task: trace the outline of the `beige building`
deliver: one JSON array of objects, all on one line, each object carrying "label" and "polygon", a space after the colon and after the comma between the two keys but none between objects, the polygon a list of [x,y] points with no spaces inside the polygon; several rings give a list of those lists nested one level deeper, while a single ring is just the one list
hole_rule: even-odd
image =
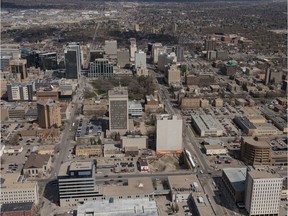
[{"label": "beige building", "polygon": [[32,177],[40,177],[43,175],[49,174],[48,173],[52,164],[52,157],[49,155],[43,155],[32,153],[31,153],[23,168],[23,174]]},{"label": "beige building", "polygon": [[114,88],[113,90],[109,90],[108,94],[109,100],[109,128],[110,132],[118,132],[122,134],[127,133],[125,132],[129,130],[129,126],[128,121],[129,121],[128,114],[128,90],[125,88],[117,87],[119,88]]},{"label": "beige building", "polygon": [[246,179],[245,192],[245,207],[250,216],[269,215],[279,215],[279,208],[282,188],[283,182],[283,178],[277,174],[273,174],[265,171],[258,171],[254,170],[247,173]]},{"label": "beige building", "polygon": [[213,106],[218,107],[223,107],[223,100],[220,98],[216,98],[213,102]]},{"label": "beige building", "polygon": [[145,149],[147,148],[147,144],[148,138],[147,136],[133,135],[129,135],[127,136],[122,136],[121,139],[121,148],[131,147],[136,146],[134,147],[138,147],[138,149]]},{"label": "beige building", "polygon": [[1,174],[0,197],[0,204],[9,203],[20,203],[33,202],[38,205],[39,200],[38,185],[36,181],[31,182],[26,180],[24,180],[23,176],[20,175],[20,173],[4,173],[6,174]]},{"label": "beige building", "polygon": [[97,155],[98,156],[102,156],[103,152],[102,146],[100,145],[77,145],[76,148],[75,153],[77,157],[86,156],[93,156]]},{"label": "beige building", "polygon": [[220,145],[216,144],[217,145],[204,145],[204,148],[206,155],[224,155],[228,153],[227,150],[227,149]]},{"label": "beige building", "polygon": [[25,80],[28,76],[27,69],[27,60],[25,59],[14,59],[9,61],[10,69],[11,73],[15,74],[19,74],[21,76],[21,80]]},{"label": "beige building", "polygon": [[173,83],[180,83],[181,81],[181,72],[177,67],[177,65],[171,65],[168,70],[167,74],[168,82],[169,85]]},{"label": "beige building", "polygon": [[183,148],[182,141],[182,130],[183,122],[180,116],[172,116],[162,115],[157,118],[156,127],[156,152],[160,154],[164,153],[175,152],[182,152]]},{"label": "beige building", "polygon": [[184,109],[188,109],[199,108],[200,106],[200,99],[198,98],[187,98],[185,97],[181,99],[181,108]]},{"label": "beige building", "polygon": [[60,127],[62,123],[61,120],[61,112],[59,103],[54,102],[56,101],[50,100],[41,100],[37,102],[38,118],[38,122],[40,127],[45,128],[50,128],[54,126],[59,127]]},{"label": "beige building", "polygon": [[201,99],[200,102],[200,106],[201,108],[205,108],[209,107],[209,100],[205,99]]},{"label": "beige building", "polygon": [[54,150],[55,146],[53,145],[42,145],[38,147],[37,152],[38,154],[43,155],[50,155],[54,154]]}]

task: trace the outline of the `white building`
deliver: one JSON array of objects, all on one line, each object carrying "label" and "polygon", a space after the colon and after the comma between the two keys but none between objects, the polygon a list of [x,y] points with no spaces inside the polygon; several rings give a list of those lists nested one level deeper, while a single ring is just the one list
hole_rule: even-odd
[{"label": "white building", "polygon": [[129,49],[130,53],[130,61],[133,62],[135,61],[135,53],[137,52],[137,48],[136,39],[134,38],[130,38],[130,45]]},{"label": "white building", "polygon": [[206,155],[223,155],[227,154],[227,149],[220,145],[216,144],[217,145],[204,145],[204,148]]},{"label": "white building", "polygon": [[282,178],[276,174],[274,174],[264,171],[258,171],[254,170],[247,173],[246,177],[245,194],[245,207],[249,214],[249,216],[268,215],[278,215],[283,182],[283,178]]},{"label": "white building", "polygon": [[141,67],[145,68],[147,67],[146,64],[146,53],[140,50],[139,51],[135,53],[135,68]]},{"label": "white building", "polygon": [[156,149],[157,153],[173,152],[178,151],[182,151],[183,147],[182,144],[182,128],[183,122],[180,116],[160,116],[157,118],[156,129],[156,138],[157,136],[156,143]]},{"label": "white building", "polygon": [[158,211],[157,206],[155,200],[150,199],[148,198],[126,199],[115,199],[111,199],[98,201],[88,202],[83,205],[79,205],[77,208],[77,216],[92,216],[90,215],[99,216],[137,216],[158,216]]},{"label": "white building", "polygon": [[29,181],[24,180],[20,173],[4,173],[6,174],[1,174],[0,197],[0,204],[9,203],[18,203],[29,202],[33,202],[37,205],[39,201],[38,186],[38,185],[36,181],[31,182]]},{"label": "white building", "polygon": [[132,116],[137,117],[142,116],[143,112],[143,108],[140,102],[132,101],[130,101],[128,107],[128,114]]},{"label": "white building", "polygon": [[223,134],[223,130],[218,121],[216,120],[210,115],[192,115],[192,125],[195,129],[196,131],[201,137],[206,136],[222,136]]}]

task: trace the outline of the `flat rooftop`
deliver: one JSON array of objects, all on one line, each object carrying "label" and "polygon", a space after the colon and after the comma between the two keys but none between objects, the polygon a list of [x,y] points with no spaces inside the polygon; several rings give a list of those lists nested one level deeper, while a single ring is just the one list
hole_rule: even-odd
[{"label": "flat rooftop", "polygon": [[70,170],[76,171],[79,170],[85,170],[92,169],[92,162],[88,162],[82,161],[84,162],[73,161],[69,161],[67,162],[66,162],[62,164],[61,164],[58,175],[61,176],[67,176],[68,174],[68,167],[70,172]]},{"label": "flat rooftop", "polygon": [[89,201],[82,205],[78,205],[77,210],[77,215],[80,216],[91,216],[92,211],[94,216],[98,215],[105,216],[158,216],[158,212],[156,202],[153,200],[149,200],[148,198],[144,199],[145,198],[141,199],[139,198],[137,199],[114,199],[98,201]]},{"label": "flat rooftop", "polygon": [[219,123],[217,123],[215,119],[210,115],[191,115],[191,116],[200,129],[201,130],[222,130]]},{"label": "flat rooftop", "polygon": [[[187,191],[180,191],[176,189],[187,188],[192,188],[193,183],[197,183],[198,187],[197,191],[203,191],[203,190],[199,181],[196,175],[180,175],[178,176],[168,176],[168,181],[172,191],[177,191],[177,193],[187,193]],[[192,193],[192,190],[191,191]]]},{"label": "flat rooftop", "polygon": [[235,191],[240,192],[245,190],[245,183],[247,171],[247,168],[224,168],[223,171],[229,180],[231,184]]},{"label": "flat rooftop", "polygon": [[143,178],[132,178],[128,179],[128,185],[115,185],[103,186],[103,195],[107,197],[112,196],[131,195],[138,195],[142,194],[147,195],[151,194],[155,191],[154,190],[153,184],[151,178],[147,178],[145,177]]},{"label": "flat rooftop", "polygon": [[34,182],[24,181],[22,183],[23,176],[20,175],[20,173],[4,173],[6,174],[1,174],[1,183],[0,185],[1,191],[6,189],[10,190],[11,189],[27,189],[32,188],[34,189],[37,183],[38,182]]},{"label": "flat rooftop", "polygon": [[210,205],[209,201],[208,201],[204,192],[200,192],[192,195],[195,204],[198,210],[199,214],[199,215],[208,216],[213,216],[215,215]]},{"label": "flat rooftop", "polygon": [[117,96],[116,97],[118,96],[119,98],[119,96],[122,97],[126,96],[128,99],[128,92],[127,88],[121,87],[117,87],[112,90],[109,90],[108,92],[108,96],[111,97],[111,96],[113,97]]},{"label": "flat rooftop", "polygon": [[271,172],[263,171],[253,170],[249,172],[250,176],[254,179],[272,178],[282,179],[284,178],[280,177],[280,175],[276,173],[275,174],[269,173]]}]

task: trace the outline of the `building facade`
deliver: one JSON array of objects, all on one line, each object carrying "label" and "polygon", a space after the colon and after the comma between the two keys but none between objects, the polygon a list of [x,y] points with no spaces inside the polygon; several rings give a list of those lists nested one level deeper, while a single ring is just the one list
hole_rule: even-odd
[{"label": "building facade", "polygon": [[33,83],[9,83],[11,84],[7,84],[7,91],[8,101],[32,101],[33,99],[34,91],[34,87]]},{"label": "building facade", "polygon": [[40,127],[45,128],[50,128],[53,126],[60,127],[62,123],[61,120],[61,109],[59,104],[52,100],[41,100],[37,102],[38,118],[38,122]]},{"label": "building facade", "polygon": [[81,73],[81,57],[80,44],[78,43],[68,43],[65,48],[64,52],[65,58],[66,77],[68,79],[78,79]]},{"label": "building facade", "polygon": [[10,60],[10,67],[11,73],[16,74],[20,76],[21,80],[25,80],[26,79],[28,75],[27,70],[27,60],[25,59],[13,59],[15,60]]},{"label": "building facade", "polygon": [[175,152],[180,151],[181,153],[183,149],[182,140],[182,129],[183,123],[182,119],[178,116],[160,116],[157,118],[156,125],[156,152],[160,154],[162,153],[169,152]]},{"label": "building facade", "polygon": [[109,77],[113,76],[113,65],[110,63],[109,63],[108,59],[96,59],[95,62],[90,62],[90,69],[88,73],[88,77]]},{"label": "building facade", "polygon": [[130,63],[129,58],[130,58],[129,51],[128,49],[121,49],[117,51],[117,63],[118,67],[123,68],[129,66]]},{"label": "building facade", "polygon": [[105,40],[105,43],[104,48],[105,54],[110,55],[117,55],[117,41],[115,40]]},{"label": "building facade", "polygon": [[39,191],[38,185],[36,181],[31,182],[23,179],[25,178],[19,174],[21,173],[4,173],[6,174],[1,174],[1,182],[0,189],[1,187],[0,194],[0,202],[1,204],[8,203],[19,203],[32,202],[36,204],[40,203],[39,202],[39,194],[38,189]]},{"label": "building facade", "polygon": [[135,68],[141,67],[146,68],[146,53],[142,52],[144,51],[139,50],[139,51],[135,53]]},{"label": "building facade", "polygon": [[128,90],[125,88],[120,87],[116,88],[112,89],[114,90],[109,90],[108,94],[109,100],[109,130],[112,132],[124,132],[124,133],[129,129],[128,120]]},{"label": "building facade", "polygon": [[245,207],[249,215],[250,216],[271,215],[278,215],[283,182],[283,178],[275,174],[270,173],[263,171],[258,171],[254,170],[247,173],[246,179],[245,192]]}]

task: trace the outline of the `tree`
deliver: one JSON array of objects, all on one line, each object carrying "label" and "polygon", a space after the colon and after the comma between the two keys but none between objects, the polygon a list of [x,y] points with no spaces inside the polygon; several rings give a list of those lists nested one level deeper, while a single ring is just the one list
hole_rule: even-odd
[{"label": "tree", "polygon": [[19,142],[19,138],[20,138],[18,134],[16,134],[12,136],[9,140],[10,145],[17,145]]},{"label": "tree", "polygon": [[102,144],[102,142],[100,138],[98,138],[97,144],[100,145]]}]

